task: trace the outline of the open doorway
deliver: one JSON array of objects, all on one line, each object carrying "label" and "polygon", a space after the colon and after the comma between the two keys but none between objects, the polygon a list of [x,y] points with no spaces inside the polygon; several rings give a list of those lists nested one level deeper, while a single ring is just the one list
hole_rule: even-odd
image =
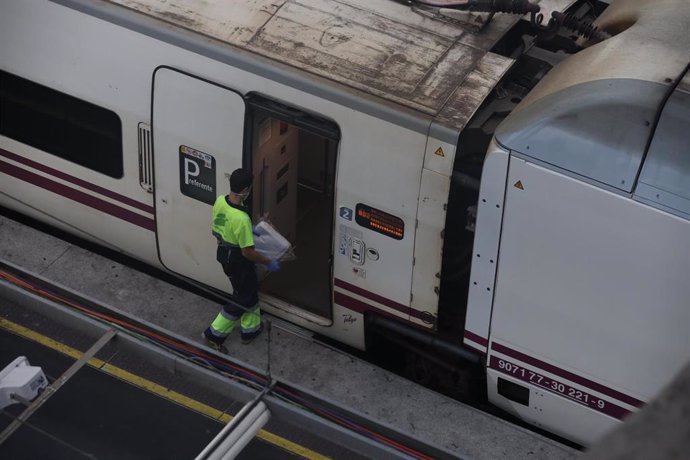
[{"label": "open doorway", "polygon": [[311,314],[328,320],[332,319],[331,295],[335,168],[339,131],[334,123],[256,95],[250,95],[247,99],[249,104],[250,154],[254,183],[251,203],[253,221],[266,216],[276,229],[294,245],[296,260],[284,263],[281,270],[268,276],[261,284],[260,292],[277,298]]}]

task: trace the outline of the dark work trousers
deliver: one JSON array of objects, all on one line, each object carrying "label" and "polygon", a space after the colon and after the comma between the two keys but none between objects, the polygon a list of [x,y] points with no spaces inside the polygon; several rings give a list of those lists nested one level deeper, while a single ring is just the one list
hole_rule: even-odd
[{"label": "dark work trousers", "polygon": [[242,256],[239,248],[229,248],[225,246],[219,246],[217,253],[217,259],[221,264],[233,287],[232,301],[225,305],[214,321],[204,332],[204,336],[209,340],[221,345],[234,328],[235,324],[239,319],[243,342],[248,341],[260,333],[261,329],[260,311],[258,305],[258,283],[254,264]]},{"label": "dark work trousers", "polygon": [[[223,308],[226,313],[233,317],[238,318],[246,311],[252,310],[258,303],[258,281],[255,266],[252,262],[243,257],[239,248],[232,248],[229,252],[219,245],[217,257],[222,265],[224,272],[229,279],[233,288],[233,293],[232,300],[246,309],[246,310],[239,308],[231,303],[226,304]],[[228,256],[224,257],[226,253]]]}]

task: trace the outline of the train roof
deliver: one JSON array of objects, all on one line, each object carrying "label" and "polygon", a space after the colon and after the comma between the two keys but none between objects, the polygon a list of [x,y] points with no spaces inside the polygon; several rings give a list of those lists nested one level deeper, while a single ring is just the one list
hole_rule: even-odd
[{"label": "train roof", "polygon": [[[613,37],[588,47],[566,59],[551,70],[519,105],[496,131],[496,139],[504,147],[612,189],[638,197],[643,180],[652,180],[657,188],[668,191],[668,196],[680,193],[686,204],[673,204],[676,214],[690,216],[690,156],[686,153],[690,140],[681,120],[690,121],[687,68],[690,61],[690,3],[686,0],[615,0],[595,22],[600,28],[611,33]],[[663,155],[654,148],[661,141],[668,154]],[[651,179],[651,164],[656,164],[655,177]],[[654,192],[655,200],[663,199],[663,193]],[[656,203],[666,209],[667,204]]]},{"label": "train roof", "polygon": [[[202,35],[231,46],[332,81],[436,118],[437,123],[458,133],[512,64],[513,60],[488,51],[520,18],[516,16],[499,14],[482,30],[465,22],[449,19],[390,0],[106,0],[112,3]],[[543,0],[543,4],[553,4],[557,8],[568,5],[572,0]],[[467,19],[482,19],[471,14]]]}]

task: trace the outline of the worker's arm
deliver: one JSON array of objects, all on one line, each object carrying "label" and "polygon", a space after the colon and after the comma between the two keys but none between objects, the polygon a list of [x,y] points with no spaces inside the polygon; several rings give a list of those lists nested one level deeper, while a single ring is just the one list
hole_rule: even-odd
[{"label": "worker's arm", "polygon": [[242,254],[245,258],[256,264],[262,264],[267,265],[271,263],[271,259],[264,256],[255,250],[253,246],[241,248]]},{"label": "worker's arm", "polygon": [[253,235],[251,222],[249,219],[242,228],[242,234],[239,239],[243,257],[256,264],[263,264],[270,272],[274,272],[280,270],[280,264],[278,260],[272,260],[256,251],[253,244]]}]

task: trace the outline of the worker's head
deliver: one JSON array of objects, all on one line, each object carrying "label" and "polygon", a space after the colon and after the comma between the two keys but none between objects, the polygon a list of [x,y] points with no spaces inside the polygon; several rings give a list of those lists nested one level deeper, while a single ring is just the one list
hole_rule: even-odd
[{"label": "worker's head", "polygon": [[243,196],[243,199],[247,197],[249,194],[253,179],[253,176],[251,172],[245,169],[240,169],[235,170],[230,177],[230,188],[231,192]]}]

